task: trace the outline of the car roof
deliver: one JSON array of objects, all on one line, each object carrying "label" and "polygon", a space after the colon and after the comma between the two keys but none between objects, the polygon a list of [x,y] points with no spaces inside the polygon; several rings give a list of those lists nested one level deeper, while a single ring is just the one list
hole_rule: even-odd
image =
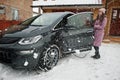
[{"label": "car roof", "polygon": [[72,12],[52,12],[48,13],[42,13],[45,14],[55,14],[62,15],[71,14],[75,14]]},{"label": "car roof", "polygon": [[[45,14],[50,14],[59,15],[59,18],[61,18],[67,15],[67,14],[71,14],[71,15],[76,13],[70,12],[51,12],[49,13],[42,13]],[[42,15],[42,14],[41,13],[41,15]]]}]

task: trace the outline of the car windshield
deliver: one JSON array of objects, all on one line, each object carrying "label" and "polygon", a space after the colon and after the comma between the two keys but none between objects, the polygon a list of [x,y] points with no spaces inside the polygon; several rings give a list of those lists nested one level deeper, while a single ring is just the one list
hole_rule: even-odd
[{"label": "car windshield", "polygon": [[50,25],[56,21],[61,15],[57,13],[47,13],[40,15],[41,16],[31,18],[23,22],[22,25],[28,25],[37,26]]}]

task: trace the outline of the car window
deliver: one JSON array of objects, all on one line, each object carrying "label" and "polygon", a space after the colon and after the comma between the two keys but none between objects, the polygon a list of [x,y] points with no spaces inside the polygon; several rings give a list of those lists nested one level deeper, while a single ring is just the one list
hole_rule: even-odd
[{"label": "car window", "polygon": [[28,25],[37,26],[46,25],[50,25],[60,18],[63,14],[61,13],[44,13],[46,14],[39,15],[28,19],[21,23],[21,25]]},{"label": "car window", "polygon": [[55,27],[54,29],[57,29],[65,27],[65,26],[67,23],[67,18],[72,15],[74,14],[70,14],[66,15],[63,19],[61,19]]},{"label": "car window", "polygon": [[59,21],[57,25],[56,25],[54,29],[58,29],[64,27],[67,23],[67,19],[63,18],[63,19]]},{"label": "car window", "polygon": [[32,21],[33,21],[39,16],[35,16],[35,17],[30,18],[26,20],[19,24],[22,25],[30,25]]},{"label": "car window", "polygon": [[73,26],[77,28],[78,29],[89,27],[91,27],[92,17],[92,13],[88,12],[89,13],[85,12],[82,12],[84,13],[79,13],[72,16],[68,17],[67,25]]},{"label": "car window", "polygon": [[59,14],[49,13],[47,14],[43,14],[34,20],[31,24],[32,25],[50,25],[56,21],[60,16]]}]

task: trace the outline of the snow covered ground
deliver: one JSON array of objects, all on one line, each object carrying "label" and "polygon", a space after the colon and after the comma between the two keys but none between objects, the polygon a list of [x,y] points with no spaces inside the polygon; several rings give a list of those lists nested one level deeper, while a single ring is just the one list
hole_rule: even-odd
[{"label": "snow covered ground", "polygon": [[36,73],[34,70],[33,72],[19,71],[15,70],[8,66],[6,66],[2,64],[0,64],[0,80],[120,80],[120,44],[113,43],[107,44],[103,43],[100,49],[101,57],[102,55],[101,59],[97,60],[92,59],[90,56],[93,55],[94,51],[93,49],[85,58],[78,58],[73,55],[70,55],[64,58],[59,61],[58,65],[51,70],[47,72],[40,72],[40,74],[36,74]]}]

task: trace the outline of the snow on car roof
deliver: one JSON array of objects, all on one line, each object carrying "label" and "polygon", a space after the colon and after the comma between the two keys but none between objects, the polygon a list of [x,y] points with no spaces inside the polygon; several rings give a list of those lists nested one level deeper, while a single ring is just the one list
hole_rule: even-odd
[{"label": "snow on car roof", "polygon": [[66,0],[53,0],[55,1],[51,0],[49,0],[43,1],[45,0],[41,0],[37,1],[33,1],[33,5],[68,5],[81,4],[81,5],[84,4],[102,4],[102,0],[68,0],[70,1]]}]

